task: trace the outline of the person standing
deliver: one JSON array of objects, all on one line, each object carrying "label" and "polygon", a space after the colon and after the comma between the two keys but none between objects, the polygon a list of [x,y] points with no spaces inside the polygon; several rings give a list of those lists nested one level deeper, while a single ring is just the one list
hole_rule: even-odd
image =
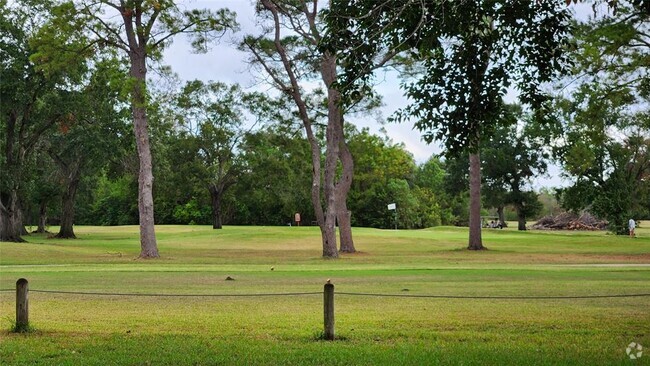
[{"label": "person standing", "polygon": [[636,224],[633,218],[631,218],[628,223],[629,233],[629,234],[631,238],[635,237],[635,232],[634,234]]}]

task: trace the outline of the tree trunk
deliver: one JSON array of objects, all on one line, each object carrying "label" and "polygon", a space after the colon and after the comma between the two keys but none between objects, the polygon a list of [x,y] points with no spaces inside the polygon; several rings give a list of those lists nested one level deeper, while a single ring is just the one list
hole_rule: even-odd
[{"label": "tree trunk", "polygon": [[321,229],[323,250],[322,255],[325,258],[337,258],[338,256],[336,232],[336,226],[335,228],[336,218],[336,213],[328,210],[327,214],[325,216],[325,227],[323,231]]},{"label": "tree trunk", "polygon": [[4,199],[0,200],[0,241],[9,242],[26,242],[21,236],[22,223],[19,217],[20,215],[17,200],[18,196],[16,190],[12,190]]},{"label": "tree trunk", "polygon": [[9,218],[8,211],[0,201],[0,241],[5,242],[5,241],[9,241],[9,235],[8,237],[9,232],[8,228]]},{"label": "tree trunk", "polygon": [[[311,197],[317,219],[321,232],[324,258],[338,258],[335,225],[337,213],[336,207],[337,203],[335,181],[337,164],[339,157],[338,130],[341,116],[339,108],[340,95],[328,87],[336,80],[336,59],[328,53],[322,55],[320,69],[322,78],[328,88],[328,121],[326,141],[325,173],[321,172],[321,150],[318,140],[314,135],[312,129],[312,122],[301,94],[301,90],[292,60],[287,56],[287,51],[282,43],[280,14],[286,15],[285,9],[278,6],[273,0],[260,0],[260,4],[272,14],[274,25],[274,44],[290,82],[289,86],[273,72],[269,72],[269,76],[295,101],[300,117],[303,122],[311,148],[312,168],[312,182]],[[313,38],[310,42],[316,47],[320,38],[316,24],[317,9],[315,6],[313,12],[305,9],[304,13],[309,24],[309,29]],[[270,69],[263,56],[253,47],[249,48],[267,71]],[[325,179],[321,185],[323,174]]]},{"label": "tree trunk", "polygon": [[516,206],[517,211],[518,223],[518,230],[521,231],[525,231],[527,230],[526,225],[526,215],[525,215],[523,207],[522,208],[520,204]]},{"label": "tree trunk", "polygon": [[507,226],[505,220],[504,210],[504,206],[501,206],[497,207],[497,212],[499,223],[502,227],[506,227]]},{"label": "tree trunk", "polygon": [[139,258],[155,258],[159,257],[155,233],[154,218],[153,185],[152,160],[148,131],[148,124],[146,110],[146,56],[145,45],[140,45],[139,49],[130,51],[131,65],[130,75],[134,78],[135,83],[132,92],[132,108],[134,124],[134,129],[139,160],[139,191],[138,200],[141,250]]},{"label": "tree trunk", "polygon": [[333,126],[328,125],[326,134],[327,136],[327,144],[325,164],[325,171],[324,192],[326,205],[324,219],[324,224],[321,228],[323,244],[323,257],[328,258],[338,258],[338,250],[336,240],[336,231],[335,227],[337,212],[336,206],[337,202],[335,182],[336,169],[338,158],[338,144],[333,143],[334,138],[332,136],[335,132]]},{"label": "tree trunk", "polygon": [[63,193],[62,198],[62,212],[61,223],[59,233],[54,237],[69,239],[77,239],[73,229],[74,219],[74,207],[77,189],[80,181],[79,172],[77,168],[72,177],[69,177],[68,183],[66,189]]},{"label": "tree trunk", "polygon": [[221,193],[214,184],[210,184],[209,189],[211,197],[212,207],[212,215],[213,229],[222,229],[221,209],[222,197]]},{"label": "tree trunk", "polygon": [[480,159],[478,151],[469,155],[470,165],[470,169],[469,173],[470,179],[470,199],[469,222],[469,241],[468,250],[482,250],[486,248],[482,245],[481,228],[481,219],[480,215],[481,205],[481,198],[480,194],[481,184],[480,163]]},{"label": "tree trunk", "polygon": [[20,172],[22,167],[21,160],[25,155],[21,149],[16,149],[14,145],[21,140],[16,135],[18,117],[15,110],[10,113],[6,125],[3,122],[5,143],[4,160],[1,169],[2,178],[7,187],[6,191],[0,191],[0,241],[9,242],[25,242],[21,237],[21,232],[17,223],[18,219],[18,208],[17,204],[18,198],[18,185],[20,182]]},{"label": "tree trunk", "polygon": [[1,201],[0,203],[0,241],[5,242],[19,242],[23,239],[13,231],[11,216],[9,208],[5,206]]},{"label": "tree trunk", "polygon": [[347,205],[344,200],[338,203],[341,205],[337,209],[337,218],[339,226],[340,252],[349,253],[356,253],[352,236],[351,221],[351,211],[347,210]]},{"label": "tree trunk", "polygon": [[[347,197],[346,184],[346,178],[351,180],[351,176],[345,177],[345,174],[337,184],[336,180],[337,164],[341,156],[341,138],[343,137],[342,124],[342,116],[340,108],[340,93],[336,90],[330,87],[336,79],[336,61],[335,57],[326,52],[322,57],[321,62],[321,75],[325,84],[328,88],[328,122],[326,132],[326,149],[324,190],[326,205],[325,225],[327,230],[331,228],[334,233],[336,219],[338,212],[337,205]],[[331,241],[327,234],[323,243],[323,257],[334,258],[338,257],[338,251],[336,243],[336,236],[334,235]]]},{"label": "tree trunk", "polygon": [[19,208],[16,211],[16,215],[17,217],[16,222],[18,226],[18,230],[19,230],[21,236],[29,235],[29,233],[26,228],[24,224],[24,218],[23,211],[21,207],[17,207]]},{"label": "tree trunk", "polygon": [[338,183],[337,202],[337,217],[339,225],[340,252],[348,253],[352,253],[356,252],[352,236],[351,217],[351,212],[347,208],[347,199],[350,188],[351,188],[354,165],[353,158],[345,141],[343,126],[343,118],[341,118],[341,123],[339,131],[340,153],[342,168],[342,175]]},{"label": "tree trunk", "polygon": [[335,222],[336,220],[336,214],[333,212],[328,212],[326,216],[325,225],[324,231],[321,229],[323,250],[322,255],[325,258],[337,258],[338,256]]},{"label": "tree trunk", "polygon": [[36,233],[45,233],[47,232],[46,228],[47,224],[47,205],[46,200],[42,200],[40,203],[39,212],[38,229],[37,227]]}]

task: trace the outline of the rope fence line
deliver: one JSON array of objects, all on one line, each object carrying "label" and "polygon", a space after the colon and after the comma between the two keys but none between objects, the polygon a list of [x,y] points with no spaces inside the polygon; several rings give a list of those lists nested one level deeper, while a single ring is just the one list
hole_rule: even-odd
[{"label": "rope fence line", "polygon": [[475,296],[453,295],[423,295],[391,294],[354,293],[352,292],[336,292],[337,295],[362,296],[409,298],[425,298],[448,299],[499,299],[508,300],[513,299],[517,300],[536,299],[584,299],[607,298],[617,298],[640,297],[649,297],[650,293],[632,294],[593,295],[563,296]]},{"label": "rope fence line", "polygon": [[[205,298],[210,297],[269,297],[319,295],[323,293],[324,329],[323,336],[325,340],[335,340],[334,285],[328,280],[324,287],[322,292],[298,292],[276,293],[236,294],[164,294],[91,292],[77,291],[35,290],[30,290],[26,278],[20,278],[16,283],[16,319],[14,332],[29,332],[29,292],[40,293],[78,295],[101,296],[148,297],[174,297],[178,298],[197,297]],[[643,297],[649,297],[650,293],[598,295],[568,296],[477,296],[455,295],[434,295],[369,293],[355,292],[338,292],[338,295],[378,297],[407,298],[463,299],[536,300],[550,299],[554,300],[571,299],[622,298]],[[9,289],[1,289],[2,292],[13,291]]]},{"label": "rope fence line", "polygon": [[284,296],[320,295],[323,292],[304,292],[282,293],[265,293],[243,294],[157,294],[135,293],[112,293],[90,292],[66,291],[42,290],[36,290],[30,289],[30,292],[44,293],[63,294],[86,295],[109,296],[141,297],[261,297]]},{"label": "rope fence line", "polygon": [[[341,295],[371,297],[415,298],[450,299],[478,299],[521,300],[587,299],[610,298],[623,298],[650,297],[650,293],[620,294],[590,295],[579,295],[559,296],[555,295],[545,296],[502,296],[496,295],[481,296],[459,295],[395,294],[369,293],[345,292],[336,292],[337,295]],[[300,292],[278,293],[229,294],[164,294],[154,293],[150,294],[144,293],[115,293],[93,292],[71,291],[44,290],[31,289],[28,291],[38,293],[63,294],[98,296],[150,297],[262,297],[285,296],[298,296],[319,295],[323,292]],[[15,291],[15,289],[0,289],[0,292],[8,292]]]}]

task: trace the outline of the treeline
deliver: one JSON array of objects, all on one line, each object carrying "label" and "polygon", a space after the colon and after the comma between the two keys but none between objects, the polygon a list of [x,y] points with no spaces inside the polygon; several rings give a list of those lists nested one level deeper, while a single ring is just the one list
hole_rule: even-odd
[{"label": "treeline", "polygon": [[[649,9],[645,1],[607,2],[612,12],[581,23],[573,21],[571,11],[563,2],[431,2],[423,5],[409,2],[333,1],[325,9],[305,1],[261,0],[256,8],[260,28],[240,38],[238,48],[247,54],[253,70],[272,91],[262,94],[219,82],[175,82],[169,69],[159,66],[164,49],[175,35],[189,35],[195,51],[204,51],[226,33],[237,31],[236,15],[228,9],[181,9],[173,1],[149,2],[35,0],[27,2],[0,2],[0,169],[0,241],[21,241],[27,224],[44,231],[49,222],[61,225],[58,237],[74,238],[74,224],[117,225],[141,223],[141,258],[158,257],[153,224],[208,224],[287,225],[300,212],[303,224],[319,223],[325,257],[337,257],[338,250],[354,252],[350,225],[386,228],[418,228],[440,225],[470,225],[469,249],[481,250],[480,215],[492,214],[503,223],[510,208],[522,229],[556,199],[568,211],[588,210],[609,221],[612,232],[625,233],[627,219],[650,217],[650,92],[647,60],[650,53],[648,29]],[[389,64],[397,68],[409,104],[390,118],[412,123],[427,142],[441,141],[443,153],[419,165],[402,145],[354,126],[354,120],[372,113],[382,102],[373,88],[375,72]],[[569,186],[542,197],[531,188],[534,178],[547,173],[550,161],[558,165]],[[503,101],[509,88],[519,91],[518,104]],[[339,250],[334,224],[341,226]],[[551,83],[559,87],[554,94],[547,92]],[[116,12],[109,22],[102,14]],[[386,208],[395,202],[395,213]]]},{"label": "treeline", "polygon": [[[458,168],[436,156],[419,165],[402,144],[394,143],[387,137],[350,127],[348,133],[350,146],[356,159],[355,177],[349,200],[353,226],[361,227],[394,228],[396,217],[398,227],[402,229],[422,228],[441,225],[466,225],[468,220],[467,203],[468,197],[466,177],[459,182],[449,171]],[[237,165],[233,184],[224,194],[221,205],[222,224],[240,225],[295,225],[294,214],[301,213],[301,225],[315,225],[308,189],[310,181],[309,145],[298,129],[271,125],[266,128],[245,132],[237,149],[232,152]],[[198,141],[191,142],[182,130],[173,130],[160,136],[154,135],[154,158],[156,222],[160,224],[194,224],[207,225],[213,223],[213,208],[204,157],[200,152]],[[137,173],[133,147],[119,153],[96,162],[95,174],[84,175],[80,181],[75,202],[74,222],[81,225],[138,225],[137,188]],[[40,221],[47,225],[59,225],[66,213],[62,208],[66,186],[62,185],[54,160],[44,158],[34,176],[29,179],[35,184],[29,189],[26,224],[35,229]],[[541,204],[531,217],[552,211],[553,198],[546,191],[545,196],[551,198],[548,209],[544,212]],[[507,206],[504,218],[508,220],[517,220],[516,211]],[[396,214],[386,208],[388,203],[396,203]],[[39,194],[47,197],[47,201],[38,201]],[[44,174],[45,167],[49,167],[50,173]],[[461,176],[466,168],[458,169]],[[485,215],[495,212],[484,210]],[[41,192],[38,187],[48,187]]]},{"label": "treeline", "polygon": [[[150,114],[151,141],[153,154],[155,219],[158,224],[212,224],[216,229],[223,224],[242,225],[295,225],[294,214],[300,212],[302,225],[316,225],[309,189],[311,182],[310,146],[298,121],[284,100],[242,91],[238,86],[212,82],[191,81],[180,87],[168,86],[153,93]],[[86,225],[138,225],[138,161],[129,122],[128,110],[124,109],[93,120],[64,120],[44,133],[29,163],[21,192],[24,196],[25,224],[43,231],[49,225],[60,225],[65,222]],[[355,160],[354,177],[348,201],[353,226],[383,228],[415,229],[441,225],[468,225],[468,159],[434,156],[419,165],[402,144],[393,142],[388,136],[357,129],[352,123],[345,128],[349,147]],[[544,191],[545,205],[538,199],[539,195],[526,186],[533,177],[544,173],[549,157],[539,144],[533,144],[540,131],[520,133],[507,121],[496,135],[501,137],[486,141],[483,156],[484,215],[498,215],[501,221],[520,220],[525,227],[526,220],[551,212],[557,204],[552,192]],[[531,119],[520,108],[512,107],[508,118],[521,120],[521,126]],[[91,79],[105,87],[109,86],[104,79]],[[322,139],[325,132],[321,125],[316,134]],[[396,211],[387,210],[390,203],[396,203]],[[114,105],[119,105],[119,94],[115,95]]]},{"label": "treeline", "polygon": [[[199,145],[206,143],[189,136],[184,130],[174,130],[153,138],[154,173],[156,178],[154,192],[157,224],[213,224],[213,209],[219,209],[223,224],[246,225],[295,225],[294,214],[301,213],[301,225],[316,225],[308,190],[311,180],[308,143],[299,130],[290,126],[268,125],[263,129],[245,132],[233,151],[229,168],[233,183],[224,193],[219,208],[214,208],[211,196],[208,157],[203,153]],[[436,157],[419,166],[403,145],[394,143],[387,137],[372,134],[366,129],[360,131],[353,127],[348,128],[349,143],[356,160],[355,177],[349,200],[353,226],[394,228],[395,212],[387,210],[387,204],[396,203],[398,228],[420,228],[439,225],[452,225],[467,222],[466,195],[453,196],[446,193],[451,182],[445,172],[445,162]],[[85,225],[138,225],[137,188],[137,162],[132,147],[105,159],[96,161],[95,174],[84,175],[79,184],[75,205],[74,223]],[[62,207],[65,186],[61,184],[60,174],[52,160],[46,157],[35,172],[42,176],[37,180],[35,175],[29,179],[35,184],[28,189],[30,199],[24,203],[27,210],[26,224],[35,228],[39,221],[52,225],[59,225],[65,213]],[[38,187],[48,187],[46,192],[39,192],[49,200],[40,205]],[[44,173],[47,166],[51,172]]]}]

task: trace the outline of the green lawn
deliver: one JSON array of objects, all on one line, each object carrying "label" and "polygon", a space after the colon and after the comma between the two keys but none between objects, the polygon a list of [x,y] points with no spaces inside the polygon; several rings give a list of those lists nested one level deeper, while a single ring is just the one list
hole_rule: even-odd
[{"label": "green lawn", "polygon": [[[412,231],[354,229],[357,253],[334,260],[322,260],[317,227],[227,227],[219,232],[203,226],[162,226],[157,228],[161,260],[139,260],[138,227],[77,227],[78,240],[57,240],[38,235],[28,236],[29,244],[0,243],[0,289],[12,290],[18,277],[30,280],[30,320],[35,331],[29,334],[8,333],[15,315],[15,292],[0,291],[0,364],[87,365],[220,365],[224,364],[257,365],[400,365],[471,364],[482,365],[590,364],[650,365],[650,297],[575,299],[454,299],[345,295],[341,292],[406,295],[490,296],[569,296],[650,293],[650,221],[642,222],[635,239],[598,232],[518,232],[514,229],[482,231],[487,252],[466,251],[467,229],[446,227]],[[336,285],[336,342],[319,341],[323,321],[322,288],[328,278]],[[41,293],[34,290],[143,294],[237,295],[317,292],[308,296],[210,297],[112,296]],[[644,357],[631,361],[624,350],[633,341],[646,346]],[[236,281],[224,281],[230,275]]]}]

